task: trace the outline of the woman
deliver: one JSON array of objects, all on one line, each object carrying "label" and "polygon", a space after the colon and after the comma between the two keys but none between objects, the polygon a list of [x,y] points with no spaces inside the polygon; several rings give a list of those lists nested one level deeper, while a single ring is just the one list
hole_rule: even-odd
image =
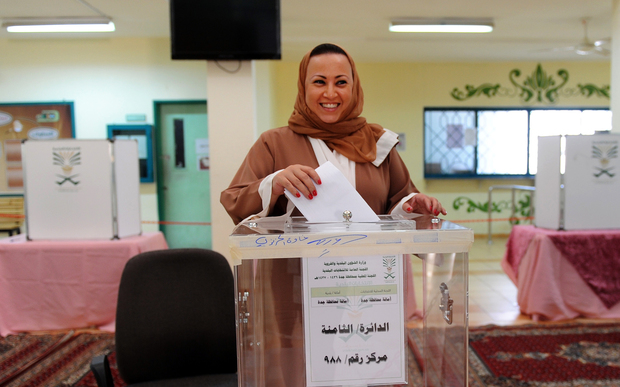
[{"label": "woman", "polygon": [[250,215],[265,216],[286,214],[287,200],[283,194],[285,189],[298,196],[304,196],[311,200],[316,194],[316,185],[321,183],[315,168],[326,161],[330,161],[341,170],[377,215],[397,212],[446,215],[446,211],[436,199],[420,193],[411,181],[407,169],[394,146],[398,141],[396,134],[375,124],[369,124],[360,116],[363,106],[363,93],[353,60],[342,48],[331,44],[323,44],[316,47],[303,58],[300,65],[297,97],[293,113],[289,120],[289,126],[275,129],[263,133],[251,149],[228,189],[222,192],[221,201],[236,224]]},{"label": "woman", "polygon": [[[284,194],[285,189],[299,197],[303,196],[310,200],[317,195],[316,186],[322,183],[315,169],[326,161],[330,161],[339,168],[368,204],[377,214],[398,213],[446,214],[446,211],[436,199],[420,193],[413,184],[406,167],[394,147],[399,140],[396,134],[376,124],[369,124],[360,116],[363,106],[363,93],[353,60],[343,49],[332,44],[321,44],[304,56],[300,64],[297,99],[288,126],[270,130],[262,134],[252,147],[230,185],[221,195],[221,202],[236,224],[249,217],[286,215],[288,200]],[[274,370],[265,374],[265,385],[287,387],[301,385],[304,378],[302,334],[299,330],[301,314],[300,273],[298,259],[274,259],[257,262],[263,284],[270,288],[272,298],[262,300],[265,319],[263,328],[267,333],[262,349],[266,355],[265,369]],[[409,294],[411,314],[415,309],[411,276]]]}]

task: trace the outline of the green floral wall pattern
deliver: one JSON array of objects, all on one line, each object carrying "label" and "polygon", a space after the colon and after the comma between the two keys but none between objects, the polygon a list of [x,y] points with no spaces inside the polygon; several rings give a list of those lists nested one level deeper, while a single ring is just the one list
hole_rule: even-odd
[{"label": "green floral wall pattern", "polygon": [[[503,200],[491,203],[491,212],[497,213],[501,213],[505,210],[511,211],[511,217],[530,217],[532,213],[531,195],[523,195],[523,198],[516,200],[515,207],[513,210],[510,201]],[[489,211],[489,202],[481,203],[473,200],[464,196],[459,196],[453,202],[453,208],[458,211],[462,207],[466,206],[466,210],[469,214],[477,210],[486,213]],[[521,222],[517,219],[509,221],[514,224],[517,224]]]},{"label": "green floral wall pattern", "polygon": [[451,96],[456,100],[463,101],[484,95],[489,98],[498,96],[511,97],[520,97],[523,102],[529,102],[552,103],[556,102],[559,96],[568,97],[580,95],[588,98],[594,96],[602,98],[610,99],[610,85],[604,85],[600,87],[593,84],[584,84],[580,83],[573,87],[566,87],[569,79],[569,74],[567,70],[563,69],[558,70],[555,76],[550,74],[549,76],[540,63],[536,68],[529,76],[525,76],[525,79],[521,79],[522,71],[518,69],[513,69],[508,76],[509,80],[513,87],[504,87],[497,83],[485,83],[478,86],[470,85],[465,85],[464,90],[455,87],[451,92]]}]

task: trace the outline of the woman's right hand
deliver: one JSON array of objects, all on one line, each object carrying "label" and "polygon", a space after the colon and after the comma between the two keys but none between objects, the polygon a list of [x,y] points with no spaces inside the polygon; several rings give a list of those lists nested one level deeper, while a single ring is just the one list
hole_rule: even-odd
[{"label": "woman's right hand", "polygon": [[272,181],[272,196],[278,197],[284,194],[284,190],[286,189],[298,197],[303,196],[310,199],[317,195],[315,184],[322,184],[319,176],[315,169],[304,165],[295,164],[288,167],[277,174],[275,176]]}]

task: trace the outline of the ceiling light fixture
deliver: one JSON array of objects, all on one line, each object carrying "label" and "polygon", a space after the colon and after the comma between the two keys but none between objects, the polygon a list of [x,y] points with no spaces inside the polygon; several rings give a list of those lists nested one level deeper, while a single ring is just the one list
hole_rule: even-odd
[{"label": "ceiling light fixture", "polygon": [[92,18],[84,17],[82,18],[23,18],[7,19],[3,20],[2,27],[8,31],[13,33],[70,32],[110,32],[115,31],[115,26],[111,19],[107,17],[98,17]]},{"label": "ceiling light fixture", "polygon": [[412,18],[408,19],[395,19],[391,21],[389,28],[390,32],[406,32],[429,33],[487,33],[492,31],[494,26],[493,20],[489,18],[479,19],[442,18],[438,19],[417,18]]}]

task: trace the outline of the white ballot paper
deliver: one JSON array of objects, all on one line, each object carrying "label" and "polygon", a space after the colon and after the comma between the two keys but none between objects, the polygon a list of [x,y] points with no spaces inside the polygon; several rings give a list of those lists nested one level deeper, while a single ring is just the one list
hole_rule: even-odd
[{"label": "white ballot paper", "polygon": [[349,210],[353,216],[349,219],[353,222],[374,222],[379,221],[378,217],[350,183],[338,168],[328,161],[317,168],[316,170],[320,177],[322,184],[315,184],[317,194],[312,200],[302,196],[298,198],[286,189],[285,194],[294,204],[309,222],[340,222],[344,221],[343,212]]}]

